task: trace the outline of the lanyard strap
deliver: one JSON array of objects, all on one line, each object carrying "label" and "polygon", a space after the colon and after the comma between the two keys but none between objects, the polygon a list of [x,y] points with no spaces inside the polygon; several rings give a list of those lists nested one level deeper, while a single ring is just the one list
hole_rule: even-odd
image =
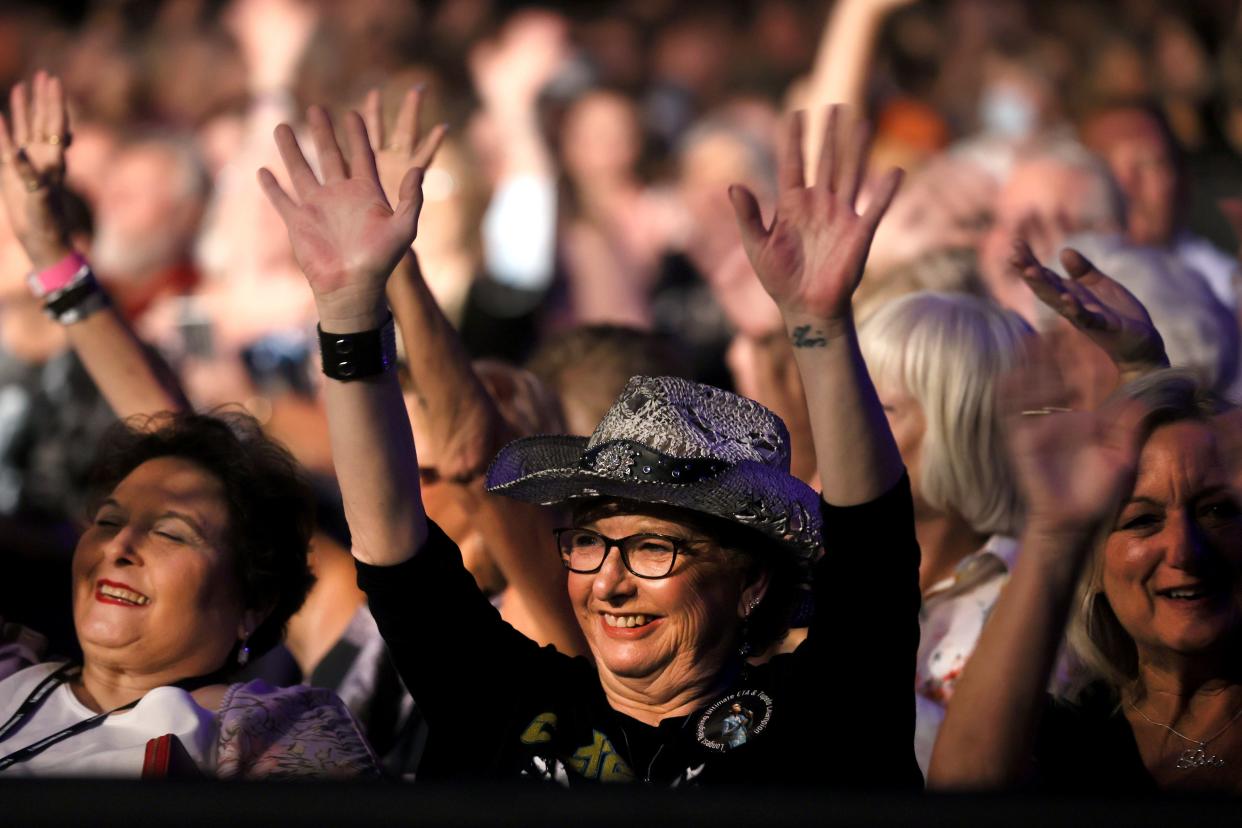
[{"label": "lanyard strap", "polygon": [[40,682],[4,724],[0,728],[0,743],[17,732],[28,719],[43,703],[50,694],[62,683],[78,671],[78,667],[71,663],[66,663]]},{"label": "lanyard strap", "polygon": [[[97,726],[112,714],[133,708],[140,699],[136,699],[129,703],[78,722],[52,734],[26,747],[0,758],[0,773],[13,765],[30,759],[56,744]],[[39,684],[4,725],[0,727],[0,741],[4,740],[21,728],[38,709],[52,692],[80,669],[76,665],[66,664]]]}]

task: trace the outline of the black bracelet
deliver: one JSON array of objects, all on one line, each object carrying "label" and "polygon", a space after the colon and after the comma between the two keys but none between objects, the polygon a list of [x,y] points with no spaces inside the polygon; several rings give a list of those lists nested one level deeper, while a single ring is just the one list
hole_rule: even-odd
[{"label": "black bracelet", "polygon": [[84,268],[71,284],[49,295],[44,304],[44,312],[53,320],[63,325],[68,325],[81,321],[102,308],[108,305],[108,298],[89,268]]},{"label": "black bracelet", "polygon": [[395,327],[393,319],[390,314],[382,328],[347,334],[328,333],[318,326],[318,331],[323,373],[330,378],[341,381],[350,381],[383,374],[397,363]]}]

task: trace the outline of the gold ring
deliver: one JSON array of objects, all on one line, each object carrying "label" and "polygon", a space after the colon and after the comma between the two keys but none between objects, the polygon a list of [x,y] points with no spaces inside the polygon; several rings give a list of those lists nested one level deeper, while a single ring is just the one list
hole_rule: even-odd
[{"label": "gold ring", "polygon": [[1024,410],[1020,412],[1021,416],[1037,416],[1054,414],[1059,413],[1070,413],[1073,409],[1055,406],[1047,406],[1036,409]]},{"label": "gold ring", "polygon": [[42,182],[37,179],[25,179],[23,182],[28,192],[32,193],[37,191],[42,187]]},{"label": "gold ring", "polygon": [[63,135],[59,135],[55,134],[48,136],[44,139],[47,144],[54,146],[63,145],[67,147],[71,140],[71,135],[67,133]]}]

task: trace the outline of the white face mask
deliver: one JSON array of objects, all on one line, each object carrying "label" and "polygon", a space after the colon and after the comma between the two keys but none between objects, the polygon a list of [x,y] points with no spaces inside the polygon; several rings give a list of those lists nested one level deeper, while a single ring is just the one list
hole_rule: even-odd
[{"label": "white face mask", "polygon": [[1017,88],[1009,84],[993,84],[985,89],[979,103],[978,113],[983,130],[987,133],[1013,138],[1025,137],[1035,130],[1038,119],[1037,106],[1029,97]]}]

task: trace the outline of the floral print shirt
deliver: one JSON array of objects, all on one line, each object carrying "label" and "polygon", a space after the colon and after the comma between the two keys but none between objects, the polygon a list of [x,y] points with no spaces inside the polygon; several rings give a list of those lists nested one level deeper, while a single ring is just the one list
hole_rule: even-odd
[{"label": "floral print shirt", "polygon": [[993,535],[979,551],[959,562],[952,575],[935,584],[925,593],[920,614],[920,640],[916,669],[917,717],[916,734],[916,754],[925,775],[936,734],[957,682],[1008,577],[1018,552],[1018,540],[1007,536]]}]

